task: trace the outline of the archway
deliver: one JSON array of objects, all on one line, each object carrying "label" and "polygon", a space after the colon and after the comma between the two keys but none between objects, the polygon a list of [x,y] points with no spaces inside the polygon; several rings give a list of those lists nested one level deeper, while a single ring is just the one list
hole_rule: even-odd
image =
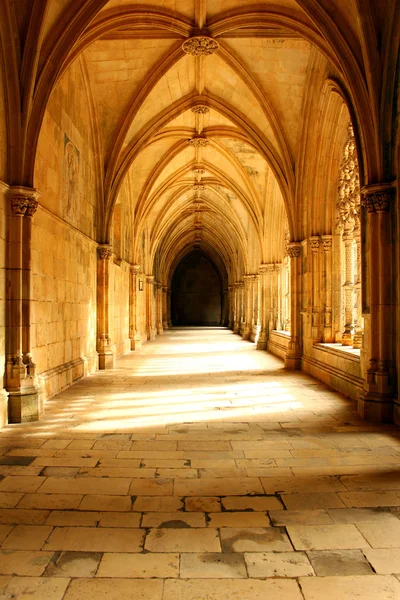
[{"label": "archway", "polygon": [[172,279],[171,294],[171,316],[173,325],[194,325],[198,326],[219,325],[223,323],[223,288],[221,275],[215,266],[201,250],[193,250],[182,259],[176,268]]}]

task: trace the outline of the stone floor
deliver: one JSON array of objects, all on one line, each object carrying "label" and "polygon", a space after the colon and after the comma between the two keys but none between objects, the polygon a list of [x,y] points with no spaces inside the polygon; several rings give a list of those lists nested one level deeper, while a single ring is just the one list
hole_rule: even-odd
[{"label": "stone floor", "polygon": [[392,426],[375,426],[359,420],[354,404],[301,372],[285,372],[281,362],[224,329],[176,329],[119,360],[115,371],[98,373],[73,386],[47,404],[45,418],[38,423],[9,426],[0,432],[0,600],[261,600],[400,599],[400,431]]}]

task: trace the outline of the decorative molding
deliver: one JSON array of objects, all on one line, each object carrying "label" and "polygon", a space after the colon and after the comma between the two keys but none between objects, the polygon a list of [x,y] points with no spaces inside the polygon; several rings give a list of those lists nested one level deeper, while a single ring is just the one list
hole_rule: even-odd
[{"label": "decorative molding", "polygon": [[320,236],[313,236],[309,238],[309,245],[312,252],[316,252],[319,250],[321,241],[319,237]]},{"label": "decorative molding", "polygon": [[200,177],[205,174],[206,170],[203,168],[195,168],[191,170],[195,175],[200,176]]},{"label": "decorative molding", "polygon": [[11,199],[11,204],[14,215],[19,216],[33,216],[38,207],[38,200],[40,193],[36,189],[23,186],[12,186],[7,190]]},{"label": "decorative molding", "polygon": [[392,184],[374,184],[376,185],[367,186],[362,189],[362,199],[361,204],[369,213],[376,212],[384,212],[389,210],[391,203],[394,191]]},{"label": "decorative molding", "polygon": [[327,252],[331,250],[332,246],[332,236],[330,235],[323,235],[322,237],[321,235],[322,244],[324,251]]},{"label": "decorative molding", "polygon": [[195,148],[198,147],[204,147],[210,144],[210,140],[204,137],[198,136],[197,137],[189,138],[187,141],[189,145],[190,146]]},{"label": "decorative molding", "polygon": [[130,269],[132,274],[137,275],[141,272],[140,271],[141,266],[136,264],[137,265],[131,265]]},{"label": "decorative molding", "polygon": [[26,197],[22,196],[13,196],[11,199],[11,204],[14,215],[19,216],[24,216],[27,210],[29,204],[29,200]]},{"label": "decorative molding", "polygon": [[203,191],[207,188],[206,187],[204,184],[194,184],[193,186],[193,190],[196,191]]},{"label": "decorative molding", "polygon": [[182,50],[187,54],[194,56],[205,56],[210,55],[217,51],[219,47],[219,43],[214,39],[208,36],[194,36],[185,40],[182,45]]},{"label": "decorative molding", "polygon": [[146,280],[148,284],[152,284],[156,283],[154,281],[154,275],[146,275]]},{"label": "decorative molding", "polygon": [[203,114],[203,115],[208,113],[210,109],[207,106],[203,105],[198,105],[191,108],[192,112],[196,114]]},{"label": "decorative molding", "polygon": [[347,136],[343,151],[343,155],[339,173],[338,195],[339,199],[336,206],[337,210],[337,227],[339,231],[353,227],[359,215],[360,197],[360,191],[359,168],[355,141],[354,132],[351,122],[349,122]]},{"label": "decorative molding", "polygon": [[299,242],[290,242],[288,245],[288,256],[292,259],[299,258],[301,255],[301,243]]},{"label": "decorative molding", "polygon": [[100,259],[104,260],[108,260],[111,258],[112,254],[112,249],[111,245],[107,244],[101,244],[100,246],[99,244],[97,249]]}]

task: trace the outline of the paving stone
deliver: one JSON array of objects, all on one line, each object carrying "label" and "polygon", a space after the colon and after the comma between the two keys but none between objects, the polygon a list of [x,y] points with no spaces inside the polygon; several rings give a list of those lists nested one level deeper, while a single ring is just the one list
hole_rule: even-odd
[{"label": "paving stone", "polygon": [[400,491],[381,491],[377,492],[373,491],[374,492],[354,492],[340,493],[339,496],[341,500],[346,507],[381,507],[400,506]]},{"label": "paving stone", "polygon": [[24,551],[8,550],[0,549],[0,573],[3,575],[7,574],[25,576],[39,576],[43,574],[47,565],[53,556],[53,552]]},{"label": "paving stone", "polygon": [[40,486],[42,486],[44,479],[40,477],[20,476],[6,476],[0,483],[0,492],[12,492],[33,493],[37,491]]},{"label": "paving stone", "polygon": [[0,525],[0,543],[4,541],[8,536],[13,529],[13,525]]},{"label": "paving stone", "polygon": [[274,526],[285,526],[291,524],[298,524],[319,525],[332,524],[332,520],[327,511],[320,509],[316,509],[312,510],[302,510],[270,511],[269,514],[271,522]]},{"label": "paving stone", "polygon": [[40,490],[40,494],[86,494],[113,495],[117,496],[127,494],[132,480],[128,478],[122,478],[104,479],[93,477],[84,477],[77,479],[69,479],[67,480],[55,478],[48,478],[43,484]]},{"label": "paving stone", "polygon": [[361,522],[357,523],[357,527],[369,544],[374,548],[400,548],[400,520],[396,522],[382,522],[378,523],[372,522]]},{"label": "paving stone", "polygon": [[189,497],[185,499],[185,511],[204,512],[219,512],[221,509],[221,502],[220,498],[216,497]]},{"label": "paving stone", "polygon": [[244,560],[242,554],[212,553],[186,553],[181,555],[180,564],[180,577],[184,579],[195,578],[203,578],[207,579],[214,578],[246,578],[247,576]]},{"label": "paving stone", "polygon": [[270,527],[270,520],[266,513],[258,512],[241,512],[237,511],[235,512],[230,512],[208,513],[207,518],[208,527],[214,527],[218,528],[227,527],[245,528],[252,527]]},{"label": "paving stone", "polygon": [[245,553],[244,556],[249,576],[253,578],[286,577],[314,576],[314,571],[306,554],[301,552],[269,552],[265,553]]},{"label": "paving stone", "polygon": [[152,529],[146,537],[145,545],[145,549],[154,552],[220,552],[221,548],[218,533],[215,529],[160,529]]},{"label": "paving stone", "polygon": [[345,508],[346,506],[338,494],[332,493],[303,493],[301,494],[281,494],[281,498],[288,510],[289,509],[298,510],[338,508]]},{"label": "paving stone", "polygon": [[45,577],[92,577],[95,575],[102,556],[102,553],[90,552],[83,552],[78,551],[74,552],[63,552],[54,554],[46,569],[45,573]]},{"label": "paving stone", "polygon": [[110,579],[93,578],[91,579],[73,579],[70,584],[63,600],[82,600],[83,598],[101,600],[132,600],[132,594],[134,590],[134,600],[161,600],[162,596],[163,582],[155,580],[125,579],[110,578]]},{"label": "paving stone", "polygon": [[398,522],[397,517],[387,508],[378,508],[375,509],[359,508],[332,509],[328,510],[327,511],[333,522],[338,523],[357,523],[366,521],[367,522]]},{"label": "paving stone", "polygon": [[[221,498],[223,508],[227,511],[259,511],[282,510],[284,508],[278,497],[256,496],[232,496],[230,497],[225,497]],[[206,511],[210,513],[215,511]]]},{"label": "paving stone", "polygon": [[228,553],[235,552],[251,552],[274,551],[281,552],[294,550],[286,534],[275,528],[226,528],[220,530],[221,543],[223,551]]},{"label": "paving stone", "polygon": [[159,496],[165,496],[172,495],[173,491],[173,480],[169,479],[132,479],[129,489],[129,495],[152,496],[150,495]]},{"label": "paving stone", "polygon": [[338,549],[351,549],[368,547],[368,543],[355,526],[350,524],[333,524],[331,525],[311,526],[291,525],[287,527],[287,531],[296,550],[315,550]]},{"label": "paving stone", "polygon": [[100,514],[99,527],[113,527],[134,528],[138,528],[140,525],[141,515],[138,513],[116,512],[104,512]]},{"label": "paving stone", "polygon": [[16,525],[12,531],[2,543],[2,549],[25,550],[40,550],[52,531],[52,527],[41,525],[36,526],[26,525]]},{"label": "paving stone", "polygon": [[327,576],[351,576],[372,574],[372,570],[364,556],[360,550],[332,550],[328,551],[309,551],[307,554],[314,568],[316,575],[324,577]]},{"label": "paving stone", "polygon": [[263,490],[259,479],[251,478],[234,478],[232,479],[225,479],[221,480],[217,479],[181,481],[176,481],[174,487],[174,495],[179,496],[210,496],[233,495],[262,494]]},{"label": "paving stone", "polygon": [[144,531],[137,529],[107,528],[69,527],[56,527],[44,546],[43,550],[68,551],[101,552],[139,552],[142,550],[144,535]]},{"label": "paving stone", "polygon": [[191,512],[187,513],[183,512],[173,512],[167,513],[151,512],[149,513],[144,513],[142,517],[142,527],[145,528],[153,527],[160,528],[170,528],[177,529],[175,528],[205,527],[206,523],[205,514],[198,512]]},{"label": "paving stone", "polygon": [[98,577],[116,578],[120,577],[125,578],[170,578],[179,577],[179,555],[175,553],[136,554],[118,553],[105,553],[102,559],[96,575]]},{"label": "paving stone", "polygon": [[368,600],[397,600],[400,596],[400,582],[393,577],[387,576],[369,576],[330,577],[300,578],[299,582],[304,596],[305,600],[338,600],[353,600],[357,599]]},{"label": "paving stone", "polygon": [[20,524],[39,525],[44,523],[51,511],[45,510],[29,510],[14,508],[16,509],[4,509],[0,510],[0,524]]},{"label": "paving stone", "polygon": [[131,510],[132,501],[130,496],[118,496],[90,494],[84,497],[79,505],[79,510],[88,511],[92,510],[97,511],[113,511],[127,512]]},{"label": "paving stone", "polygon": [[140,512],[162,512],[179,511],[184,508],[183,500],[179,498],[175,497],[167,497],[142,496],[134,499],[133,502],[132,510]]},{"label": "paving stone", "polygon": [[400,574],[400,548],[380,549],[368,548],[363,550],[364,555],[376,573],[381,574]]},{"label": "paving stone", "polygon": [[64,578],[51,578],[29,577],[13,577],[7,587],[0,594],[0,600],[13,600],[14,598],[20,600],[62,600],[66,589],[71,580]]},{"label": "paving stone", "polygon": [[0,509],[6,508],[6,509],[10,508],[14,508],[23,497],[23,493],[15,493],[9,492],[11,493],[0,493]]},{"label": "paving stone", "polygon": [[35,494],[26,494],[18,504],[18,508],[33,509],[67,510],[76,509],[82,501],[83,496],[76,494],[66,494],[65,496],[61,494],[46,494],[39,493]]},{"label": "paving stone", "polygon": [[52,511],[49,515],[45,523],[46,525],[57,526],[74,526],[78,527],[85,526],[90,526],[94,527],[98,525],[101,515],[106,513],[94,512],[72,511]]},{"label": "paving stone", "polygon": [[163,600],[258,600],[266,600],[266,598],[281,598],[285,600],[303,600],[299,587],[295,581],[271,580],[262,581],[251,579],[252,580],[232,579],[191,579],[189,580],[166,580],[164,588]]}]

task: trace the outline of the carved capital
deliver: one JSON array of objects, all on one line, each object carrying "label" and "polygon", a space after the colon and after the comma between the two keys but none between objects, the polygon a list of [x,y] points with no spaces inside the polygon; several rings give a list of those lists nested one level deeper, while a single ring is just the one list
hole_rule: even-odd
[{"label": "carved capital", "polygon": [[369,213],[374,212],[384,212],[389,210],[394,190],[390,185],[382,185],[378,184],[363,188],[362,193],[363,194],[362,205]]},{"label": "carved capital", "polygon": [[331,250],[332,246],[332,236],[330,235],[326,235],[328,236],[321,236],[321,237],[323,248],[325,252],[329,252]]},{"label": "carved capital", "polygon": [[196,191],[203,191],[207,188],[206,187],[204,184],[194,184],[193,186],[193,190]]},{"label": "carved capital", "polygon": [[288,256],[292,259],[299,258],[301,255],[301,243],[299,242],[290,242],[288,245]]},{"label": "carved capital", "polygon": [[275,272],[280,273],[282,268],[282,264],[280,263],[276,263],[275,266]]},{"label": "carved capital", "polygon": [[210,108],[204,105],[198,105],[191,108],[192,112],[196,114],[206,114],[209,112]]},{"label": "carved capital", "polygon": [[183,42],[182,47],[183,51],[187,54],[195,56],[205,56],[213,54],[214,52],[218,50],[219,46],[218,42],[214,39],[208,36],[194,36],[187,39]]},{"label": "carved capital", "polygon": [[204,172],[206,172],[204,168],[195,168],[191,171],[197,176],[201,176],[200,177],[206,173]]},{"label": "carved capital", "polygon": [[267,269],[268,265],[263,263],[264,264],[260,264],[258,271],[258,272],[260,275],[264,275],[267,271]]},{"label": "carved capital", "polygon": [[271,274],[275,272],[275,264],[273,263],[271,263],[266,265],[267,271],[270,275]]},{"label": "carved capital", "polygon": [[199,136],[197,137],[189,138],[187,141],[189,145],[190,146],[195,148],[198,147],[203,147],[208,146],[210,142],[211,141],[204,137]]},{"label": "carved capital", "polygon": [[130,270],[132,274],[137,275],[140,273],[140,265],[131,265]]},{"label": "carved capital", "polygon": [[40,195],[36,189],[23,186],[12,186],[9,190],[9,195],[11,199],[11,206],[14,215],[19,216],[25,216],[23,215],[32,216],[36,212],[38,205],[38,199]]},{"label": "carved capital", "polygon": [[112,249],[111,245],[105,244],[100,244],[97,249],[100,259],[104,260],[108,260],[111,258],[112,254]]},{"label": "carved capital", "polygon": [[313,236],[309,238],[309,245],[312,252],[316,252],[319,250],[320,244],[320,240],[319,236]]}]

